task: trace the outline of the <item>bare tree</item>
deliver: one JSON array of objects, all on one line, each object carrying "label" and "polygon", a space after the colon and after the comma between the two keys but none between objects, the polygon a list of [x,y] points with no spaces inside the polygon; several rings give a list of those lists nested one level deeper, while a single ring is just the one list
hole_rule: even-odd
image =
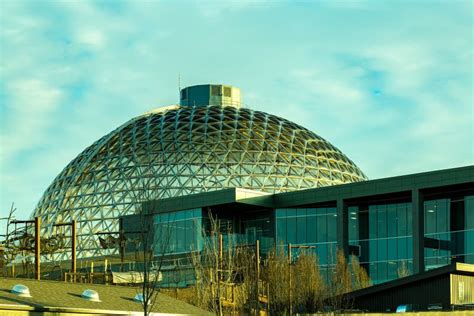
[{"label": "bare tree", "polygon": [[270,290],[268,299],[269,301],[269,306],[270,314],[275,315],[282,315],[289,314],[288,308],[289,306],[289,290],[294,291],[294,288],[290,289],[290,284],[289,280],[290,274],[290,265],[283,251],[277,251],[276,249],[268,254],[267,259],[263,267],[262,276],[267,283]]},{"label": "bare tree", "polygon": [[[13,247],[11,239],[10,224],[14,218],[14,214],[16,210],[13,202],[12,204],[7,217],[3,218],[0,218],[0,220],[6,220],[5,234],[1,235],[2,239],[0,242],[0,248],[2,249],[2,253],[0,253],[0,259],[5,265],[11,262],[19,252]],[[3,264],[2,267],[3,270]]]},{"label": "bare tree", "polygon": [[169,251],[169,247],[171,236],[171,221],[166,225],[158,225],[154,227],[152,216],[141,213],[138,215],[141,228],[138,233],[138,242],[135,254],[136,261],[143,263],[142,271],[132,274],[132,279],[139,279],[140,286],[137,294],[141,295],[141,301],[145,316],[149,315],[156,301],[160,286],[160,282],[162,278],[162,269],[164,260],[166,255]]},{"label": "bare tree", "polygon": [[397,270],[398,277],[401,278],[406,277],[410,275],[410,272],[407,265],[407,261],[406,260],[402,260],[404,261],[401,261],[400,265]]},{"label": "bare tree", "polygon": [[225,221],[221,221],[211,213],[209,213],[209,226],[203,229],[203,238],[202,249],[196,249],[192,252],[191,259],[195,272],[196,282],[196,305],[209,310],[219,315],[223,315],[225,306],[235,304],[233,297],[237,279],[237,266],[235,258],[238,257],[239,248],[237,247],[237,242],[230,226]]},{"label": "bare tree", "polygon": [[234,297],[235,299],[236,308],[240,309],[242,314],[254,314],[258,315],[258,311],[261,309],[260,298],[260,293],[264,292],[264,281],[262,283],[260,258],[257,258],[258,255],[256,245],[241,245],[236,250],[236,254],[234,258],[238,286],[235,288],[236,292]]},{"label": "bare tree", "polygon": [[295,284],[295,302],[298,310],[307,313],[315,313],[322,310],[324,298],[326,294],[326,286],[319,269],[318,263],[318,259],[316,255],[305,251],[303,251],[298,257],[296,262],[293,268]]},{"label": "bare tree", "polygon": [[364,267],[361,266],[357,257],[353,255],[351,257],[351,262],[350,267],[351,265],[352,281],[353,286],[352,290],[356,290],[368,287],[372,285],[372,282],[366,271]]},{"label": "bare tree", "polygon": [[352,285],[351,274],[347,262],[346,258],[342,250],[338,249],[337,251],[335,268],[332,274],[330,282],[328,286],[328,297],[326,301],[332,308],[334,313],[340,312],[351,307],[351,303],[344,294],[350,292],[352,289]]}]

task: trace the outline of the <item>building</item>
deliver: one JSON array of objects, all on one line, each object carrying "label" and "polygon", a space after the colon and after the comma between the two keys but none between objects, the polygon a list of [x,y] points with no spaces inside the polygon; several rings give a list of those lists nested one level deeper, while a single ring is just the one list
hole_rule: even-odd
[{"label": "building", "polygon": [[[168,198],[229,188],[241,188],[270,193],[284,192],[366,180],[361,170],[339,150],[324,139],[303,127],[277,116],[241,107],[240,89],[223,85],[201,85],[181,89],[181,104],[157,109],[132,119],[92,144],[68,164],[47,189],[31,216],[42,217],[43,236],[58,234],[55,223],[77,220],[79,242],[77,246],[77,258],[84,258],[118,254],[118,249],[104,249],[100,246],[96,232],[118,232],[120,216],[138,213],[141,201]],[[65,253],[57,256],[63,260],[71,256]]]},{"label": "building", "polygon": [[434,269],[426,272],[413,275],[352,292],[346,295],[347,299],[352,303],[353,308],[360,310],[367,310],[373,312],[384,312],[389,311],[393,312],[406,306],[407,309],[416,311],[427,310],[446,310],[467,309],[474,310],[474,266],[461,263],[453,263],[453,264]]},{"label": "building", "polygon": [[[143,202],[143,211],[155,222],[156,237],[171,227],[167,255],[185,259],[190,250],[199,250],[202,245],[203,232],[208,224],[210,213],[227,222],[225,226],[230,228],[238,241],[248,244],[253,244],[260,239],[262,255],[276,247],[286,252],[288,244],[314,246],[322,271],[328,273],[333,267],[337,247],[343,250],[346,255],[356,255],[375,284],[397,279],[399,269],[407,267],[409,274],[416,274],[456,262],[474,263],[474,166],[464,167],[318,188],[271,194],[234,188],[173,198]],[[125,232],[136,231],[139,215],[124,217]],[[156,254],[162,253],[157,241]],[[295,247],[293,257],[297,257],[299,251]],[[193,279],[183,280],[192,283]]]},{"label": "building", "polygon": [[[180,269],[186,270],[186,259],[190,251],[201,249],[210,214],[217,215],[239,243],[251,244],[260,241],[262,257],[273,248],[287,251],[289,245],[313,245],[323,271],[328,275],[333,267],[336,249],[342,249],[346,255],[356,255],[376,284],[396,279],[398,270],[404,268],[414,274],[458,262],[474,263],[474,170],[473,166],[374,180],[369,180],[357,166],[338,149],[316,134],[283,118],[242,107],[240,89],[223,85],[201,85],[181,89],[180,104],[157,109],[132,119],[87,148],[62,171],[45,192],[33,214],[43,219],[43,233],[47,236],[56,234],[55,223],[78,220],[78,258],[102,257],[118,255],[118,248],[106,249],[99,244],[98,232],[118,233],[121,218],[127,239],[139,229],[138,214],[146,214],[154,224],[156,256],[164,254],[176,262],[183,261]],[[158,237],[165,228],[171,230],[169,249],[160,249]],[[185,285],[193,282],[192,274],[187,274],[176,283]],[[57,254],[58,258],[67,259],[71,255],[67,251]]]}]

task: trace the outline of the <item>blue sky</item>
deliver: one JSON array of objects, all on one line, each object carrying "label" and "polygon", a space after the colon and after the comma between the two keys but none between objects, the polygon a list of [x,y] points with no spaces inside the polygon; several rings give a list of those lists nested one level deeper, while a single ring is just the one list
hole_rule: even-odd
[{"label": "blue sky", "polygon": [[32,1],[0,0],[0,217],[5,216],[11,203],[15,202],[19,219],[29,216],[41,196],[56,175],[87,146],[129,119],[153,108],[176,103],[178,99],[178,74],[183,86],[202,83],[226,83],[242,88],[244,101],[249,107],[287,118],[310,129],[328,140],[345,153],[371,178],[378,178],[474,164],[473,102],[474,80],[473,1],[226,1]]}]

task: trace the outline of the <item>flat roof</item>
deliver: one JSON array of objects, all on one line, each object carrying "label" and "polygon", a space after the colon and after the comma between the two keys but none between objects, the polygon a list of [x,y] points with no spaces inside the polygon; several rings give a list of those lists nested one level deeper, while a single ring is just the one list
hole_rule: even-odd
[{"label": "flat roof", "polygon": [[[130,314],[130,312],[143,312],[141,304],[132,300],[141,288],[122,286],[93,284],[77,283],[67,283],[63,281],[36,280],[16,278],[0,278],[0,310],[18,310],[68,312],[94,313],[111,315]],[[206,315],[211,313],[182,301],[177,300],[164,294],[158,293],[152,312],[182,315]],[[28,286],[32,297],[21,297],[10,292],[11,288],[17,284],[22,284]],[[86,300],[81,297],[81,293],[88,288],[98,292],[101,302],[95,302]]]},{"label": "flat roof", "polygon": [[203,207],[215,206],[219,205],[238,204],[259,207],[273,207],[273,194],[257,191],[239,188],[230,188],[221,190],[200,193],[183,196],[143,202],[143,207],[145,212],[160,213]]},{"label": "flat roof", "polygon": [[146,213],[159,213],[211,206],[236,204],[259,207],[277,208],[332,202],[342,198],[346,200],[378,196],[398,194],[405,194],[408,198],[412,189],[428,190],[440,187],[446,187],[462,185],[474,191],[474,166],[461,167],[392,177],[331,186],[298,190],[290,192],[272,194],[239,188],[232,188],[164,199],[147,201],[142,204]]},{"label": "flat roof", "polygon": [[474,190],[474,166],[464,166],[466,167],[453,168],[434,171],[412,174],[358,182],[297,191],[275,194],[274,201],[276,206],[281,207],[295,205],[296,200],[298,205],[302,205],[314,203],[322,203],[336,200],[342,198],[346,200],[374,196],[382,196],[388,194],[407,192],[407,193],[414,189],[427,190],[439,187],[443,187],[459,185],[470,185]]}]

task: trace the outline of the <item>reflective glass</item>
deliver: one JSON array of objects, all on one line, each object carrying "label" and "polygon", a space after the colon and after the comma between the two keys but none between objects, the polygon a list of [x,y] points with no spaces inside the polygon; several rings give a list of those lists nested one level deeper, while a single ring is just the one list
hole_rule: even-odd
[{"label": "reflective glass", "polygon": [[357,241],[359,240],[359,213],[358,215],[359,210],[357,206],[352,206],[348,208],[348,215],[349,235],[349,244],[358,245]]},{"label": "reflective glass", "polygon": [[450,230],[451,230],[450,221],[450,199],[439,199],[437,200],[429,200],[424,202],[425,228],[425,237],[430,238],[431,242],[425,245],[425,263],[427,271],[450,263],[451,251],[452,250],[444,248],[442,241],[446,240],[450,240],[451,235]]},{"label": "reflective glass", "polygon": [[387,215],[386,219],[387,223],[387,237],[396,237],[397,235],[398,218],[397,217],[397,209],[396,205],[391,204],[393,205],[388,205],[387,210]]},{"label": "reflective glass", "polygon": [[396,260],[397,258],[397,238],[389,238],[387,241],[387,259],[390,260]]},{"label": "reflective glass", "polygon": [[277,240],[278,242],[287,243],[287,221],[286,219],[278,218],[276,219],[277,227]]},{"label": "reflective glass", "polygon": [[411,216],[409,216],[411,211],[411,203],[399,203],[397,204],[375,205],[369,205],[368,210],[368,240],[358,240],[361,247],[361,258],[365,258],[369,263],[369,274],[374,283],[380,283],[395,278],[398,267],[398,262],[412,257],[412,238],[410,235],[411,230],[408,226],[411,221]]},{"label": "reflective glass", "polygon": [[388,272],[387,280],[392,280],[398,278],[398,266],[397,261],[389,261],[387,267],[387,274]]},{"label": "reflective glass", "polygon": [[291,218],[287,218],[287,242],[292,244],[296,244],[297,242],[297,218],[295,217],[289,217]]},{"label": "reflective glass", "polygon": [[310,243],[314,243],[318,242],[317,237],[317,216],[313,215],[307,217],[307,241],[305,242]]},{"label": "reflective glass", "polygon": [[465,213],[465,228],[466,230],[464,238],[465,248],[465,261],[468,263],[474,264],[474,196],[465,196],[465,205],[464,209]]},{"label": "reflective glass", "polygon": [[162,214],[154,215],[155,228],[154,247],[155,254],[160,255],[164,253],[179,253],[188,252],[192,250],[197,250],[201,249],[202,243],[202,230],[201,225],[202,221],[201,217],[193,217],[195,214],[200,215],[201,213],[200,209],[196,210],[195,209]]},{"label": "reflective glass", "polygon": [[377,265],[377,270],[378,268],[377,275],[377,281],[380,283],[388,281],[388,271],[387,266],[388,262],[386,261],[382,262],[379,262]]},{"label": "reflective glass", "polygon": [[327,216],[323,215],[319,215],[317,221],[317,225],[318,229],[317,232],[318,242],[324,242],[328,241],[327,230]]},{"label": "reflective glass", "polygon": [[302,216],[297,218],[297,238],[296,243],[299,244],[307,243],[306,228],[307,223],[306,216]]},{"label": "reflective glass", "polygon": [[334,213],[330,213],[327,217],[327,228],[328,232],[327,237],[328,237],[328,241],[333,241],[337,240],[337,218]]}]

